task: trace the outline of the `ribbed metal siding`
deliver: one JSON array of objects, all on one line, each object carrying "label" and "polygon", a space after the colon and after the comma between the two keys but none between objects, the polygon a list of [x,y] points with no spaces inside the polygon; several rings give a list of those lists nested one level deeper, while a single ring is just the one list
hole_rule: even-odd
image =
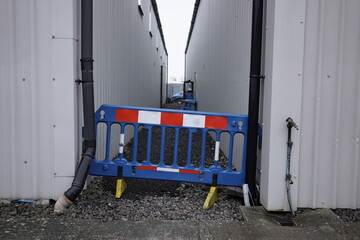
[{"label": "ribbed metal siding", "polygon": [[[160,75],[161,65],[164,65],[164,80],[163,91],[165,88],[167,57],[165,50],[160,38],[157,51],[156,47],[156,36],[160,35],[153,9],[151,14],[152,38],[149,33],[149,13],[151,4],[151,0],[141,1],[144,16],[141,16],[138,10],[138,1],[130,0],[113,0],[101,1],[94,1],[94,61],[95,97],[95,107],[97,108],[102,104],[112,104],[151,107],[159,107],[160,103]],[[111,157],[118,153],[119,132],[115,128],[112,132]],[[97,153],[97,157],[104,156],[104,142],[98,144]],[[105,139],[105,135],[104,131],[99,131],[99,139]],[[126,140],[129,140],[129,135]]]},{"label": "ribbed metal siding", "polygon": [[2,0],[0,4],[0,94],[1,98],[0,131],[0,198],[56,198],[71,181],[75,166],[74,158],[77,154],[75,136],[75,115],[76,109],[74,105],[75,89],[74,81],[76,69],[74,49],[76,44],[73,12],[76,7],[76,3],[70,0],[62,1],[52,0],[27,1],[9,0]]},{"label": "ribbed metal siding", "polygon": [[[196,90],[199,110],[204,111],[227,113],[247,114],[248,104],[250,60],[252,1],[244,0],[215,1],[203,0],[200,3],[194,27],[186,55],[186,75],[187,79],[195,79],[196,72]],[[235,148],[234,157],[235,166],[239,168],[240,166],[242,140],[237,140],[236,144],[240,147]],[[221,138],[222,144],[221,149],[228,149],[228,137],[225,136]]]},{"label": "ribbed metal siding", "polygon": [[[266,13],[275,16],[282,22],[275,22],[274,28],[279,35],[273,36],[277,43],[291,39],[285,33],[294,31],[294,36],[303,36],[301,29],[302,23],[305,22],[305,39],[296,39],[297,50],[287,48],[294,45],[287,43],[271,50],[271,38],[265,65],[269,67],[276,65],[276,77],[268,73],[264,82],[294,81],[302,80],[302,96],[293,96],[292,102],[299,100],[301,107],[300,131],[294,133],[294,140],[300,133],[300,142],[295,141],[292,167],[300,169],[293,172],[297,184],[293,185],[293,195],[296,207],[323,207],[340,208],[347,207],[360,208],[360,164],[359,160],[360,124],[360,86],[359,82],[360,56],[360,16],[360,2],[355,0],[344,1],[338,0],[296,1],[300,8],[304,5],[305,19],[300,12],[285,10],[294,6],[285,1],[268,1],[269,6],[276,6],[282,11]],[[243,68],[243,64],[248,64],[248,57],[239,53],[239,47],[233,45],[233,38],[239,34],[244,37],[250,32],[250,22],[240,21],[249,28],[238,28],[231,32],[225,30],[234,26],[227,22],[222,22],[222,18],[231,17],[241,4],[246,4],[247,1],[210,1],[202,0],[200,6],[186,58],[187,64],[187,78],[192,78],[195,71],[198,76],[197,86],[200,110],[247,113],[247,83],[249,65]],[[282,154],[278,161],[271,159],[272,163],[282,161],[279,166],[270,166],[279,181],[272,181],[267,184],[277,189],[284,184],[284,161],[286,154],[285,149],[285,125],[277,119],[267,119],[270,125],[283,126],[277,130],[284,131],[284,138],[271,138],[272,150]],[[279,204],[270,204],[269,209],[286,209],[288,206],[285,194],[282,202],[282,189],[281,192],[269,191],[261,197],[272,199],[277,193],[280,197]],[[245,89],[229,82],[236,72],[244,80],[237,83],[246,84]],[[282,107],[281,114],[293,107],[277,96],[277,101],[281,102],[281,106],[276,106],[277,111]],[[247,11],[237,11],[240,17],[250,15],[252,7],[248,6]],[[244,41],[240,48],[249,48],[250,44]],[[291,68],[290,75],[288,69],[281,70],[281,65]],[[304,69],[295,69],[302,64]],[[274,93],[280,89],[270,89]],[[294,51],[297,55],[289,56]],[[228,6],[228,11],[222,11]],[[270,26],[268,31],[274,31]],[[275,104],[269,102],[265,105]]]},{"label": "ribbed metal siding", "polygon": [[202,0],[200,4],[192,35],[186,57],[187,68],[186,69],[186,75],[188,79],[193,79],[195,71],[197,73],[196,86],[198,101],[199,110],[209,111],[246,114],[248,105],[248,96],[250,60],[250,44],[251,22],[252,2],[247,0],[215,1]]},{"label": "ribbed metal siding", "polygon": [[[35,1],[3,0],[0,4],[0,109],[2,113],[0,117],[0,198],[57,199],[70,185],[75,172],[76,162],[80,159],[82,118],[81,85],[75,84],[75,80],[81,77],[79,58],[80,15],[79,0],[39,0]],[[105,103],[159,107],[160,77],[160,64],[164,64],[166,80],[167,55],[161,43],[157,52],[155,39],[149,36],[146,19],[140,17],[137,7],[137,1],[94,1],[94,39],[95,77],[96,107]],[[143,1],[145,14],[150,2]],[[154,29],[157,29],[156,19],[153,19]]]},{"label": "ribbed metal siding", "polygon": [[345,207],[360,208],[360,161],[359,157],[360,119],[360,30],[360,2],[356,0],[317,1],[307,0],[306,12],[305,48],[304,65],[304,79],[303,84],[301,142],[299,169],[299,207],[311,207],[315,208],[322,207],[341,208]]}]

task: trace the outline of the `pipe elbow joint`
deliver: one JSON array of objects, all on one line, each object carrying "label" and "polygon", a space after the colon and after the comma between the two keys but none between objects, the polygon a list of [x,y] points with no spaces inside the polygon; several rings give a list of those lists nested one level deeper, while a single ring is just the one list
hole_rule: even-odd
[{"label": "pipe elbow joint", "polygon": [[84,186],[84,184],[79,184],[73,183],[70,189],[65,192],[64,195],[70,202],[76,201],[75,200],[80,194]]},{"label": "pipe elbow joint", "polygon": [[91,159],[95,158],[95,154],[96,150],[95,147],[87,147],[85,151],[84,151],[82,155],[85,156],[91,157],[89,158]]},{"label": "pipe elbow joint", "polygon": [[73,203],[63,194],[57,201],[55,204],[54,209],[54,213],[62,213]]}]

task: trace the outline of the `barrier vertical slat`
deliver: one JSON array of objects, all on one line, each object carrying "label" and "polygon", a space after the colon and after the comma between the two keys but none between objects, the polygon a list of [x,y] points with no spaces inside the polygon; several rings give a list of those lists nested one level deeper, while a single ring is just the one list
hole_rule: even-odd
[{"label": "barrier vertical slat", "polygon": [[233,153],[234,137],[234,133],[229,133],[230,135],[229,149],[228,156],[228,166],[227,171],[232,171]]},{"label": "barrier vertical slat", "polygon": [[202,141],[201,156],[200,169],[205,169],[205,160],[206,142],[207,132],[208,131],[204,130],[202,132]]},{"label": "barrier vertical slat", "polygon": [[132,162],[135,163],[137,162],[138,145],[138,129],[139,125],[137,124],[135,124],[134,129],[134,139],[133,154],[133,158]]},{"label": "barrier vertical slat", "polygon": [[179,133],[180,129],[181,128],[177,127],[175,129],[174,149],[174,154],[172,167],[176,168],[179,167],[178,164],[178,156],[179,140]]},{"label": "barrier vertical slat", "polygon": [[151,150],[152,144],[151,146],[152,138],[152,128],[154,127],[150,126],[148,128],[147,146],[147,152],[145,164],[146,162],[146,164],[150,164],[151,158],[150,160],[151,156]]},{"label": "barrier vertical slat", "polygon": [[164,127],[161,127],[161,140],[160,157],[160,161],[159,166],[164,166],[164,157],[165,145],[166,133],[166,129],[168,128]]},{"label": "barrier vertical slat", "polygon": [[219,161],[220,145],[220,132],[218,131],[216,131],[216,139],[215,146],[214,161],[214,166],[217,166],[215,167],[219,166]]},{"label": "barrier vertical slat", "polygon": [[106,133],[107,131],[106,135],[107,133],[106,144],[106,152],[105,161],[110,161],[110,157],[109,155],[110,151],[111,131],[111,124],[107,123],[106,123],[107,130]]},{"label": "barrier vertical slat", "polygon": [[125,140],[124,142],[125,138],[125,126],[124,124],[120,124],[121,129],[120,130],[120,134],[119,149],[119,158],[122,159],[124,158],[124,154],[123,151],[124,153]]},{"label": "barrier vertical slat", "polygon": [[192,143],[193,133],[191,129],[187,131],[189,132],[188,139],[188,147],[187,158],[187,162],[186,167],[191,167],[190,163],[191,165],[192,149]]},{"label": "barrier vertical slat", "polygon": [[243,150],[242,159],[242,170],[245,170],[246,169],[246,165],[247,149],[247,132],[245,135],[245,133],[243,134],[244,138],[244,142],[243,146],[244,146]]}]

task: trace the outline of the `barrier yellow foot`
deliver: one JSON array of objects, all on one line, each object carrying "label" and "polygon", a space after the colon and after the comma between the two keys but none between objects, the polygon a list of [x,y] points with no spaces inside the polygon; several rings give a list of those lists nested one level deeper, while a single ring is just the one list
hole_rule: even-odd
[{"label": "barrier yellow foot", "polygon": [[206,199],[203,206],[203,209],[208,209],[212,206],[213,206],[216,201],[218,200],[217,195],[217,187],[213,187],[215,186],[211,187]]},{"label": "barrier yellow foot", "polygon": [[127,186],[126,182],[122,179],[117,179],[116,188],[116,193],[115,198],[119,198],[123,195],[122,194],[125,190]]}]

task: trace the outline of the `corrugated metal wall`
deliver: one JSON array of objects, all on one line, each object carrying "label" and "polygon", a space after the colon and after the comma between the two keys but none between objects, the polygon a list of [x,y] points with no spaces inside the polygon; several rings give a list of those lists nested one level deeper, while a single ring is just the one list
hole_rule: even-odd
[{"label": "corrugated metal wall", "polygon": [[306,5],[306,15],[304,57],[304,72],[302,106],[302,123],[299,170],[299,207],[311,207],[316,208],[321,207],[342,208],[347,207],[360,208],[360,151],[359,147],[360,129],[360,30],[360,2],[356,0],[347,0],[319,1],[307,0]]},{"label": "corrugated metal wall", "polygon": [[76,136],[76,128],[75,84],[77,63],[76,44],[76,17],[75,12],[77,5],[75,1],[69,0],[64,1],[56,0],[51,1],[45,0],[30,1],[10,0],[2,0],[0,4],[0,94],[1,98],[0,131],[0,198],[53,198],[61,193],[65,187],[71,183],[75,167],[74,159],[78,156]]},{"label": "corrugated metal wall", "polygon": [[[291,115],[300,126],[300,131],[293,131],[293,147],[291,169],[294,183],[292,187],[294,207],[303,207],[360,208],[360,148],[360,82],[359,78],[360,60],[360,2],[356,0],[315,0],[299,0],[290,2],[286,0],[270,0],[265,2],[266,33],[264,57],[265,73],[262,116],[264,121],[263,144],[261,155],[261,202],[268,210],[288,210],[288,205],[285,188],[286,148],[287,131],[285,119]],[[211,1],[201,0],[186,58],[188,79],[197,73],[197,88],[200,110],[247,113],[249,55],[250,47],[249,40],[251,8],[252,1]],[[243,19],[237,24],[222,19],[233,19],[235,10],[237,19]],[[248,36],[248,40],[241,39]]]},{"label": "corrugated metal wall", "polygon": [[[149,23],[150,7],[153,8],[150,0],[141,0],[141,4],[144,14],[142,17],[138,9],[138,1],[130,0],[124,0],[120,1],[116,0],[94,0],[94,57],[95,107],[97,108],[102,104],[113,104],[129,106],[156,107],[160,107],[160,88],[161,66],[163,66],[163,101],[164,103],[166,94],[167,64],[167,57],[164,46],[162,43],[155,15],[153,9],[151,9],[151,29],[152,37],[149,33]],[[118,128],[114,128],[112,132],[111,156],[117,155],[119,146],[119,133]],[[97,151],[97,155],[100,159],[105,156],[104,140],[98,144]],[[105,140],[105,135],[102,129],[98,135],[98,139]],[[127,135],[127,141],[132,136]]]},{"label": "corrugated metal wall", "polygon": [[[80,13],[79,0],[35,0],[31,1],[13,0],[1,0],[0,5],[0,111],[0,184],[0,198],[9,198],[56,199],[70,186],[81,151],[81,134],[82,118],[81,85],[76,85],[75,80],[81,77],[79,60],[80,56],[79,40]],[[104,103],[156,107],[160,106],[160,65],[164,67],[163,82],[164,97],[167,74],[167,56],[160,38],[156,46],[156,37],[159,32],[154,13],[152,17],[153,38],[149,34],[148,14],[151,0],[141,1],[144,11],[144,17],[139,14],[137,1],[106,1],[94,0],[94,43],[96,107]],[[114,142],[112,148],[115,155],[118,146]]]},{"label": "corrugated metal wall", "polygon": [[[247,114],[248,103],[250,61],[250,45],[252,5],[252,1],[244,0],[211,1],[207,0],[201,0],[199,6],[194,27],[187,51],[186,56],[186,78],[196,80],[196,91],[198,103],[198,110],[205,111],[227,113]],[[239,168],[242,148],[235,148],[234,157],[235,166]],[[228,149],[228,137],[224,135],[221,140],[221,148]],[[240,137],[235,144],[242,146]]]},{"label": "corrugated metal wall", "polygon": [[194,79],[194,74],[197,73],[196,84],[196,88],[198,100],[198,108],[202,111],[212,111],[217,112],[247,114],[248,104],[248,96],[250,61],[250,44],[251,22],[252,2],[247,0],[240,0],[215,1],[201,0],[190,42],[186,56],[186,75],[187,79]]}]

